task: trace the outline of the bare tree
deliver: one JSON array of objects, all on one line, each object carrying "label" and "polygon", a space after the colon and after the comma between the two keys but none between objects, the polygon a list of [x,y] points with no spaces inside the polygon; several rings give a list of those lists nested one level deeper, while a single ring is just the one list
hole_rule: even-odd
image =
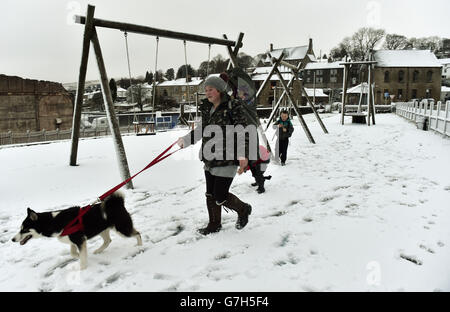
[{"label": "bare tree", "polygon": [[239,67],[243,69],[253,66],[253,58],[243,52],[239,52],[237,56],[237,62]]},{"label": "bare tree", "polygon": [[220,73],[226,71],[226,68],[227,70],[229,60],[224,58],[223,57],[221,54],[219,54],[213,58],[212,61],[213,68],[212,73]]},{"label": "bare tree", "polygon": [[197,71],[198,76],[202,78],[204,78],[209,74],[211,73],[211,62],[205,61],[203,61],[200,65]]},{"label": "bare tree", "polygon": [[338,45],[337,47],[333,48],[330,52],[330,57],[334,60],[340,60],[346,57],[346,56],[350,57],[351,51],[352,50],[351,45],[351,38],[349,37],[345,37]]},{"label": "bare tree", "polygon": [[411,49],[413,48],[421,50],[429,50],[435,53],[441,48],[442,44],[442,38],[435,36],[431,36],[433,37],[413,38],[409,38],[407,43],[406,48]]},{"label": "bare tree", "polygon": [[388,50],[399,50],[407,48],[408,40],[405,36],[396,34],[387,34],[385,40],[383,47],[384,48]]},{"label": "bare tree", "polygon": [[368,59],[369,54],[375,47],[385,36],[385,30],[381,29],[377,29],[365,27],[363,27],[356,32],[352,37],[352,59],[361,61]]}]

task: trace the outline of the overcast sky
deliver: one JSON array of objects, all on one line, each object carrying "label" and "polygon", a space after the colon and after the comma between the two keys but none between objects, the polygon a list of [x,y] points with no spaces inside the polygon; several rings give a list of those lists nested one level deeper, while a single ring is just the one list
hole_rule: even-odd
[{"label": "overcast sky", "polygon": [[[288,0],[220,0],[101,0],[79,1],[51,0],[0,0],[0,74],[15,75],[26,78],[63,82],[77,82],[84,26],[70,22],[73,14],[85,15],[88,2],[96,6],[95,17],[103,19],[125,22],[219,38],[226,33],[231,40],[235,40],[240,32],[245,33],[242,51],[252,56],[266,51],[272,42],[275,48],[306,45],[312,37],[315,55],[327,53],[346,36],[352,35],[358,28],[367,26],[385,29],[387,33],[396,33],[411,37],[437,36],[450,38],[450,1],[446,0],[322,0],[318,1]],[[128,75],[124,37],[121,31],[108,29],[97,29],[109,78],[124,77]],[[146,70],[154,71],[156,37],[134,34],[128,34],[131,59],[132,76],[144,75]],[[184,63],[183,41],[161,38],[158,65],[164,72],[172,66],[175,70]],[[187,61],[195,68],[208,57],[208,45],[187,42]],[[99,77],[94,55],[90,53],[87,80],[93,80]],[[212,57],[220,53],[226,57],[227,53],[224,46],[212,46],[211,53]]]}]

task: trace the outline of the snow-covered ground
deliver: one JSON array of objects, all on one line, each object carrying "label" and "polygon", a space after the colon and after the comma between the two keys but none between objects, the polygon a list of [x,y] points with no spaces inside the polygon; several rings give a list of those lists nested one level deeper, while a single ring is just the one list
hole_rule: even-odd
[{"label": "snow-covered ground", "polygon": [[[39,212],[61,209],[73,205],[84,205],[121,181],[111,138],[80,140],[78,167],[69,167],[70,141],[30,146],[0,148],[0,291],[374,291],[450,291],[450,141],[434,133],[417,130],[414,125],[393,114],[379,114],[376,127],[349,123],[341,127],[338,115],[323,115],[329,134],[324,134],[312,115],[305,116],[317,144],[310,144],[296,119],[286,167],[270,164],[267,173],[274,177],[266,183],[266,193],[258,195],[250,185],[252,178],[249,173],[236,177],[230,190],[254,207],[249,223],[243,230],[235,230],[236,214],[223,212],[223,231],[203,238],[195,230],[206,224],[207,218],[204,195],[205,189],[202,164],[197,158],[198,145],[178,152],[135,178],[135,190],[124,190],[126,205],[143,237],[143,247],[135,247],[136,239],[126,239],[112,232],[112,244],[101,254],[95,255],[91,252],[102,243],[99,237],[89,241],[88,269],[79,272],[79,263],[71,258],[68,246],[53,238],[30,240],[24,247],[10,241],[17,232],[29,206]],[[186,130],[177,130],[150,136],[125,136],[124,141],[131,172],[137,172]],[[272,138],[273,131],[268,130],[268,139]]]}]

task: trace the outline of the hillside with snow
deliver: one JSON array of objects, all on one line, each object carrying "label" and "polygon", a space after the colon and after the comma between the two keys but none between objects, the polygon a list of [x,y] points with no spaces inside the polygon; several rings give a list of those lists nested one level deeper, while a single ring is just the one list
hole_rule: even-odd
[{"label": "hillside with snow", "polygon": [[[143,246],[137,248],[135,239],[123,238],[112,231],[112,243],[103,253],[94,255],[92,251],[102,244],[101,237],[88,241],[88,269],[79,272],[79,261],[71,258],[68,246],[54,238],[32,239],[23,247],[10,240],[17,233],[29,207],[39,212],[57,210],[76,205],[85,205],[121,181],[111,138],[88,139],[80,141],[77,167],[69,166],[70,141],[0,148],[0,291],[450,291],[450,140],[430,132],[418,130],[413,124],[393,114],[378,114],[376,126],[352,124],[349,118],[343,127],[338,115],[322,115],[330,134],[324,134],[312,115],[305,116],[317,144],[310,144],[296,118],[294,122],[295,130],[289,147],[287,165],[283,167],[272,163],[266,173],[274,177],[266,183],[266,194],[256,194],[251,173],[236,176],[230,191],[254,207],[248,225],[241,231],[235,229],[236,213],[222,213],[222,232],[204,237],[195,231],[207,223],[203,167],[197,156],[200,144],[180,151],[138,176],[134,181],[135,190],[122,190],[126,197],[126,206],[143,238]],[[131,173],[136,173],[187,130],[160,132],[155,136],[123,136]],[[268,130],[268,139],[273,137],[273,130]]]}]

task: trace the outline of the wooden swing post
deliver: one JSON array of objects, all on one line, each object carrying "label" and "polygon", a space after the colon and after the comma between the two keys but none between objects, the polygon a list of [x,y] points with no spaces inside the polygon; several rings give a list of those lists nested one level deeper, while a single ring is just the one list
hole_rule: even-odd
[{"label": "wooden swing post", "polygon": [[[367,125],[370,126],[370,118],[372,117],[373,124],[375,125],[375,114],[373,90],[372,81],[372,67],[378,62],[374,61],[359,61],[355,62],[343,62],[338,64],[344,65],[343,82],[342,100],[341,117],[341,124],[344,125],[344,116],[352,116],[353,119],[358,118],[365,117],[366,113],[359,112],[355,113],[345,113],[345,107],[347,98],[348,80],[349,75],[348,74],[349,70],[352,65],[362,65],[364,64],[368,66],[368,92],[367,99],[368,97],[367,108]],[[364,85],[361,82],[361,91]]]},{"label": "wooden swing post", "polygon": [[80,133],[81,113],[83,101],[83,97],[85,88],[85,84],[88,61],[90,45],[90,40],[92,35],[93,25],[93,18],[95,10],[94,6],[88,5],[86,17],[87,16],[85,25],[83,41],[81,62],[80,66],[76,97],[74,105],[74,109],[72,126],[71,145],[70,162],[70,166],[76,166],[79,137]]}]

